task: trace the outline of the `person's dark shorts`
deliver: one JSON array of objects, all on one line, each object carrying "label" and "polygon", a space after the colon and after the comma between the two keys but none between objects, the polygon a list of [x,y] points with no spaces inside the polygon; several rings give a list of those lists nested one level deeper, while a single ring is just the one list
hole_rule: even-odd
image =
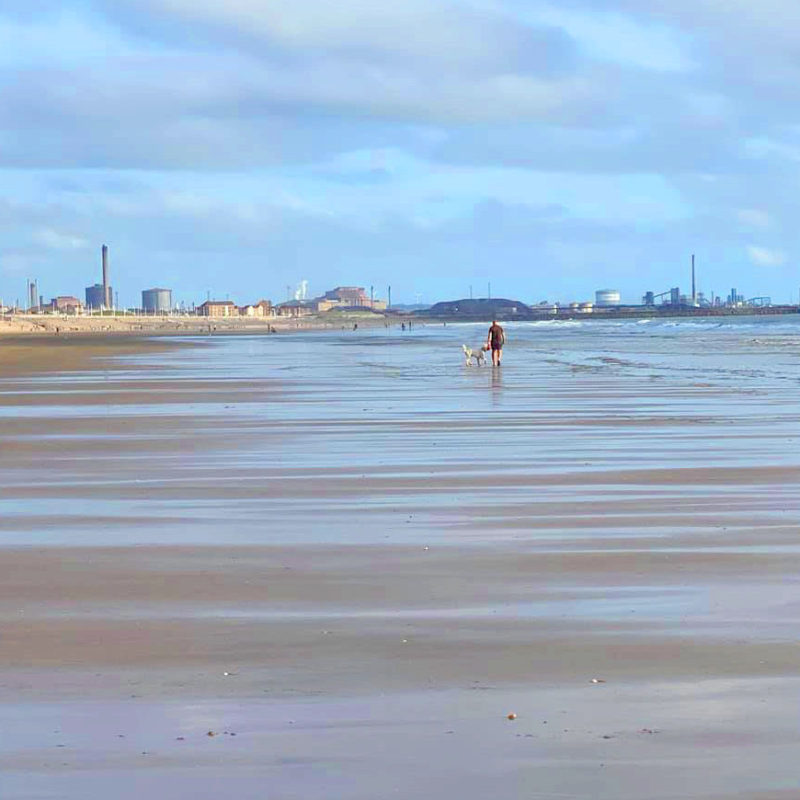
[{"label": "person's dark shorts", "polygon": [[496,342],[492,342],[491,345],[491,350],[496,351],[502,350],[502,343]]}]

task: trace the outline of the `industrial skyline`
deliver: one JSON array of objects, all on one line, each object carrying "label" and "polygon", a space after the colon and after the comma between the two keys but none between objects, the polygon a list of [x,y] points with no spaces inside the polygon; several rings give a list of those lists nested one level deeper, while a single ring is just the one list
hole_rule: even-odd
[{"label": "industrial skyline", "polygon": [[[539,308],[548,306],[587,310],[594,306],[604,308],[641,306],[645,307],[713,309],[724,307],[763,307],[773,305],[772,297],[763,295],[747,296],[734,287],[725,295],[698,291],[696,255],[692,253],[690,259],[690,294],[682,293],[679,285],[660,292],[646,291],[638,302],[625,298],[619,289],[594,289],[593,299],[583,296],[568,301],[543,299],[538,301],[512,296],[507,297]],[[185,310],[198,308],[202,304],[193,299],[190,303],[175,304],[171,288],[156,287],[139,290],[140,303],[121,303],[110,282],[110,249],[105,243],[101,247],[101,272],[102,282],[84,287],[85,303],[75,295],[54,295],[47,304],[39,293],[38,279],[28,279],[26,286],[27,309],[34,311],[52,311],[81,307],[90,311],[108,311],[118,309],[139,309],[147,313],[165,313],[179,307]],[[308,279],[301,279],[293,290],[291,285],[286,286],[286,301],[274,304],[325,308],[325,301],[333,298],[330,291],[314,299],[311,295]],[[356,303],[381,308],[392,307],[391,286],[386,287],[388,301],[381,301],[375,306],[375,288],[373,283],[367,298],[362,287],[357,290],[364,296]],[[456,298],[437,298],[432,302],[400,305],[432,305],[437,302],[449,302]],[[486,298],[492,299],[491,281],[486,283]],[[230,305],[230,293],[225,293],[225,300],[217,302]],[[473,285],[469,285],[469,299],[474,297]],[[206,301],[212,300],[211,290],[206,291]],[[794,304],[794,299],[774,305]],[[16,300],[15,307],[26,308]]]},{"label": "industrial skyline", "polygon": [[[530,299],[511,294],[503,295],[533,305],[559,305],[611,307],[616,306],[657,306],[707,308],[728,306],[739,307],[750,305],[758,307],[773,305],[771,296],[761,295],[745,296],[734,287],[724,295],[711,291],[707,293],[698,290],[696,254],[690,255],[690,294],[683,294],[678,284],[660,292],[646,291],[638,302],[632,298],[625,297],[619,289],[602,289],[586,290],[583,295],[567,300]],[[137,290],[141,302],[119,304],[119,295],[114,293],[110,276],[110,252],[108,244],[101,244],[101,282],[85,287],[83,307],[95,310],[110,310],[116,308],[137,308],[160,313],[173,308],[194,308],[201,304],[198,298],[176,304],[171,289],[157,287]],[[78,299],[76,295],[55,295],[48,305],[40,295],[38,279],[29,279],[26,284],[26,300],[28,309],[57,308],[56,297]],[[305,303],[311,297],[309,280],[304,278],[286,288],[286,302]],[[401,303],[401,305],[431,305],[456,298],[437,297],[426,303]],[[467,294],[461,295],[461,299],[474,297],[474,287],[470,283]],[[486,282],[486,297],[492,299],[491,282]],[[392,305],[391,286],[387,286],[388,306]],[[220,296],[206,289],[206,300]],[[787,298],[784,302],[775,304],[794,304],[794,298]],[[224,292],[225,300],[230,298],[230,292]],[[374,298],[374,283],[369,292]],[[796,299],[800,305],[800,288]],[[251,296],[255,291],[251,288],[248,292]],[[16,306],[22,307],[17,299]],[[4,296],[0,290],[0,300]]]}]

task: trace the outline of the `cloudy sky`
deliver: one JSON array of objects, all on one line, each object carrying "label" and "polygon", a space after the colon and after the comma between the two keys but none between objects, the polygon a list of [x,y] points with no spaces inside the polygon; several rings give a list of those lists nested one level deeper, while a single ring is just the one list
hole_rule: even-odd
[{"label": "cloudy sky", "polygon": [[530,301],[587,299],[597,287],[619,288],[627,300],[689,282],[690,254],[697,253],[701,290],[726,294],[734,284],[747,296],[799,297],[798,189],[800,174],[800,14],[794,0],[426,0],[0,0],[0,298],[24,297],[26,277],[37,277],[44,295],[76,293],[99,278],[100,244],[111,246],[113,282],[123,303],[136,303],[142,287],[165,284],[186,302],[230,295],[233,300],[286,299],[286,287],[307,278],[312,295],[338,284],[374,285],[378,296],[391,284],[396,303],[486,294]]}]

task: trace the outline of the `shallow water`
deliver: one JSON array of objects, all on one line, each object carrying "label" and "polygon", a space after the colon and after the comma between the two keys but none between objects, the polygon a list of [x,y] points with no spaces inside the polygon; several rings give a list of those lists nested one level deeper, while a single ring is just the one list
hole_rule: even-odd
[{"label": "shallow water", "polygon": [[800,317],[638,322],[577,321],[509,324],[503,367],[465,368],[459,345],[480,343],[486,326],[457,325],[267,336],[196,339],[197,347],[124,358],[130,368],[1,380],[0,426],[7,458],[0,457],[0,543],[111,544],[205,542],[480,541],[484,539],[568,536],[594,516],[596,530],[630,536],[630,517],[644,515],[650,527],[662,520],[667,530],[709,524],[734,527],[748,511],[776,523],[800,510],[795,477],[780,470],[797,466]]}]

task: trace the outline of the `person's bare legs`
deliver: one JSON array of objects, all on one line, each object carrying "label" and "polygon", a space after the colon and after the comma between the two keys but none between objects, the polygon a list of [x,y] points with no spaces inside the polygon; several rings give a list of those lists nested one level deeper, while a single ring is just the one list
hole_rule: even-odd
[{"label": "person's bare legs", "polygon": [[501,350],[493,347],[492,351],[492,362],[493,366],[499,366],[501,357]]}]

